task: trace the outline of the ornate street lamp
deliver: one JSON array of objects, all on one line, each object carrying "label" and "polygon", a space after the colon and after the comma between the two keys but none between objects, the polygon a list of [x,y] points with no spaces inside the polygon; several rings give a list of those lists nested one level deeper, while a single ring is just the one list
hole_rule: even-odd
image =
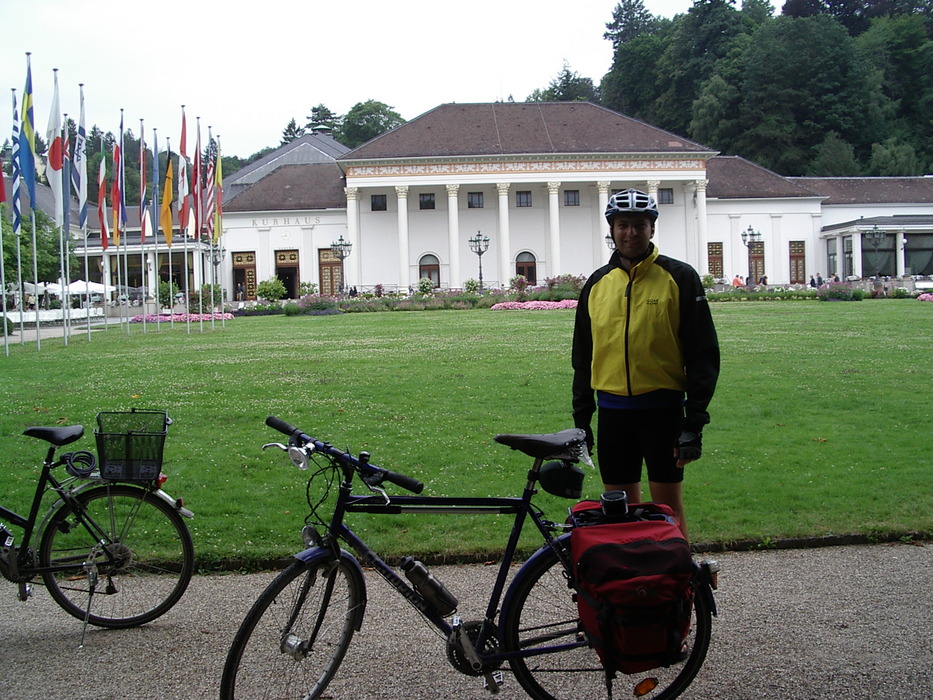
[{"label": "ornate street lamp", "polygon": [[748,269],[750,277],[754,280],[756,272],[754,268],[754,262],[752,258],[753,249],[757,243],[761,242],[762,236],[761,232],[754,230],[750,224],[749,227],[741,232],[741,239],[744,245],[748,250]]},{"label": "ornate street lamp", "polygon": [[865,237],[874,250],[876,266],[876,277],[880,277],[881,256],[879,254],[879,249],[884,243],[887,237],[886,232],[882,230],[875,224],[871,230],[865,234]]},{"label": "ornate street lamp", "polygon": [[482,255],[488,250],[490,239],[486,236],[482,236],[480,231],[477,231],[476,236],[468,239],[468,241],[471,251],[477,254],[479,266],[479,288],[481,292],[483,288]]},{"label": "ornate street lamp", "polygon": [[222,244],[218,247],[212,246],[210,250],[210,260],[214,268],[213,275],[213,282],[211,286],[211,304],[212,310],[215,306],[215,301],[214,297],[215,293],[215,288],[218,283],[218,267],[223,261],[227,252]]},{"label": "ornate street lamp", "polygon": [[340,280],[339,291],[341,295],[343,294],[345,277],[344,266],[344,261],[350,254],[352,247],[352,243],[348,241],[347,242],[341,234],[337,242],[332,242],[331,247],[332,254],[340,261],[340,269],[341,273]]},{"label": "ornate street lamp", "polygon": [[605,235],[605,240],[607,247],[611,250],[615,250],[616,246],[615,247],[615,242],[610,232],[610,234]]}]

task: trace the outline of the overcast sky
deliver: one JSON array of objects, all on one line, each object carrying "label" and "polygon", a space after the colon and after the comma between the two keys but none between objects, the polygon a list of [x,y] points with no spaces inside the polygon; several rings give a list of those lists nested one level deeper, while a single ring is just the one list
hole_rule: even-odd
[{"label": "overcast sky", "polygon": [[[197,116],[205,140],[208,126],[220,137],[224,154],[246,157],[267,146],[278,146],[283,129],[292,117],[304,125],[312,107],[322,103],[338,114],[345,114],[354,104],[370,99],[386,103],[408,121],[445,102],[523,101],[535,88],[546,88],[568,62],[571,70],[598,83],[612,63],[611,43],[601,38],[618,0],[474,0],[464,4],[431,0],[305,0],[260,0],[247,4],[201,0],[160,0],[150,3],[122,0],[0,0],[0,87],[14,88],[21,105],[26,72],[26,51],[31,52],[36,129],[44,138],[51,108],[54,68],[58,68],[61,110],[77,121],[79,110],[79,83],[84,83],[87,124],[117,133],[122,107],[125,127],[138,136],[142,117],[150,148],[152,128],[158,128],[160,151],[167,135],[177,153],[181,124],[181,104],[186,105],[189,155],[193,150]],[[692,0],[646,0],[645,5],[655,15],[671,17],[692,7]],[[0,135],[8,139],[12,126],[12,92],[0,100]]]}]

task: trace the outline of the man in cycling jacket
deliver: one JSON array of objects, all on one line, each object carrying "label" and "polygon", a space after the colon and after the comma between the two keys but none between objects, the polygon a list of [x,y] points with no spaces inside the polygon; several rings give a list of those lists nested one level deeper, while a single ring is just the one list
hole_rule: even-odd
[{"label": "man in cycling jacket", "polygon": [[586,430],[589,444],[593,445],[592,416],[597,411],[596,451],[605,490],[626,490],[629,502],[640,502],[642,461],[647,469],[651,499],[671,506],[687,537],[682,490],[683,466],[701,457],[703,426],[709,422],[708,407],[718,380],[720,360],[717,337],[703,287],[695,270],[688,264],[659,254],[652,241],[659,209],[653,196],[632,189],[613,194],[605,211],[615,248],[608,264],[596,270],[583,286],[577,307],[572,350],[573,382],[573,414],[575,426]]}]

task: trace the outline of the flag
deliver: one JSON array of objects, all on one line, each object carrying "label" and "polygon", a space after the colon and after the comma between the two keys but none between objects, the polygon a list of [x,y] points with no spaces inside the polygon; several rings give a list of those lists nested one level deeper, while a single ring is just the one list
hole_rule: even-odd
[{"label": "flag", "polygon": [[189,211],[189,187],[187,175],[186,128],[186,119],[184,109],[182,105],[182,116],[181,137],[178,164],[178,200],[179,226],[180,232],[187,236],[187,232]]},{"label": "flag", "polygon": [[78,200],[79,219],[78,224],[81,229],[85,228],[87,221],[87,177],[85,111],[83,84],[80,84],[80,112],[75,141],[73,156],[73,165],[71,175],[72,185]]},{"label": "flag", "polygon": [[19,237],[21,229],[21,217],[20,186],[21,180],[20,157],[19,119],[15,89],[12,90],[13,110],[11,176],[12,221],[14,234]]},{"label": "flag", "polygon": [[208,139],[208,146],[206,172],[204,214],[204,223],[208,239],[214,240],[214,170],[215,166],[214,159],[216,145],[211,134],[209,126]]},{"label": "flag", "polygon": [[[157,133],[157,129],[153,129],[153,156],[151,210],[153,219],[160,214],[159,197],[159,155]],[[157,243],[157,232],[158,226],[155,226],[152,230],[155,242]]]},{"label": "flag", "polygon": [[63,214],[64,206],[62,186],[63,155],[62,124],[60,107],[57,69],[53,70],[54,78],[54,86],[51,110],[47,130],[48,153],[47,160],[47,179],[53,194],[54,206],[54,220],[56,228],[61,228],[63,224]]},{"label": "flag", "polygon": [[173,184],[173,171],[171,159],[171,153],[169,149],[168,154],[160,216],[160,223],[167,245],[171,248],[172,238],[173,218],[172,214]]},{"label": "flag", "polygon": [[120,174],[121,148],[120,142],[114,143],[113,156],[114,172],[111,187],[111,204],[113,219],[112,235],[114,244],[120,246],[121,223],[120,220],[120,208],[121,194],[119,172]]},{"label": "flag", "polygon": [[98,185],[98,218],[100,227],[101,243],[103,251],[108,248],[108,228],[106,206],[106,161],[107,159],[103,139],[101,139],[101,158],[99,168]]},{"label": "flag", "polygon": [[5,186],[5,179],[2,173],[2,161],[0,161],[0,202],[6,202],[7,198]]},{"label": "flag", "polygon": [[144,244],[148,230],[146,225],[147,219],[146,178],[146,149],[144,133],[144,124],[142,119],[140,119],[139,167],[140,179],[139,221],[140,221],[141,240]]},{"label": "flag", "polygon": [[201,240],[202,210],[202,187],[201,164],[201,149],[200,128],[199,117],[197,123],[196,149],[192,167],[191,207],[194,220],[194,227],[196,240]]},{"label": "flag", "polygon": [[30,201],[30,205],[34,211],[37,207],[35,181],[36,174],[35,167],[35,142],[33,96],[32,89],[30,53],[27,52],[27,74],[22,105],[22,124],[19,137],[20,141],[20,170],[22,179],[26,186]]},{"label": "flag", "polygon": [[218,137],[216,153],[215,179],[214,186],[215,211],[214,234],[214,244],[218,242],[222,234],[222,210],[223,198],[222,175],[222,161],[220,147],[219,137]]}]

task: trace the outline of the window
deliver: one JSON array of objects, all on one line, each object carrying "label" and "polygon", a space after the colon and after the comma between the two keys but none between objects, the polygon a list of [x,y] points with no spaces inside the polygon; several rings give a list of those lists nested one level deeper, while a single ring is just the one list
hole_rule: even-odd
[{"label": "window", "polygon": [[423,193],[419,195],[419,208],[422,210],[435,210],[435,197],[434,193]]},{"label": "window", "polygon": [[657,195],[657,200],[658,204],[674,204],[673,189],[671,188],[659,188]]},{"label": "window", "polygon": [[419,278],[427,278],[431,280],[435,288],[440,287],[440,265],[437,257],[430,254],[423,255],[419,262]]},{"label": "window", "polygon": [[564,190],[564,206],[571,207],[576,207],[580,206],[580,195],[579,190]]},{"label": "window", "polygon": [[789,241],[790,284],[805,284],[807,280],[806,273],[806,266],[805,245],[805,241]]},{"label": "window", "polygon": [[484,208],[484,192],[468,192],[467,197],[467,207],[472,209],[473,208]]},{"label": "window", "polygon": [[531,191],[516,191],[516,207],[532,207],[532,195]]},{"label": "window", "polygon": [[720,242],[708,242],[708,272],[715,278],[720,279],[724,277],[723,268],[723,244]]},{"label": "window", "polygon": [[384,194],[372,194],[371,197],[371,211],[387,211],[387,196]]},{"label": "window", "polygon": [[827,277],[831,277],[838,269],[837,238],[830,238],[826,240],[826,251],[828,268],[827,269]]},{"label": "window", "polygon": [[534,255],[529,252],[519,253],[516,259],[516,275],[523,275],[530,285],[534,287],[537,283],[536,278],[536,260]]}]

